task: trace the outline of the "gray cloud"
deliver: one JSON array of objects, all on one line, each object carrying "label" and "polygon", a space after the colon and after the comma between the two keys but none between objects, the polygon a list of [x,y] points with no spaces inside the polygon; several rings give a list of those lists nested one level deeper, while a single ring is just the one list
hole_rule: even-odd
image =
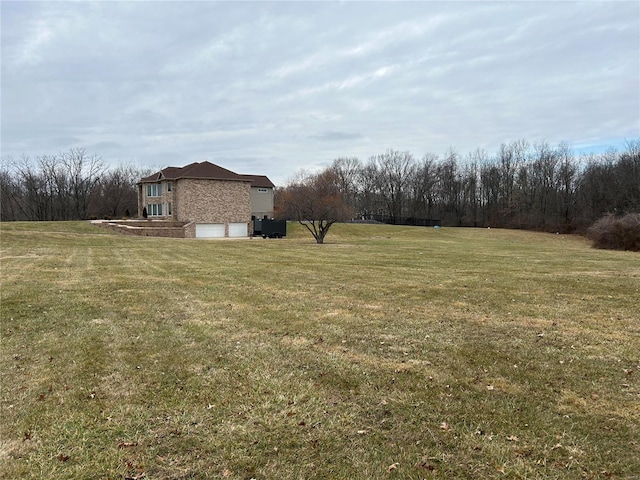
[{"label": "gray cloud", "polygon": [[481,147],[494,152],[502,142],[518,139],[564,141],[581,149],[608,144],[618,147],[624,139],[640,136],[640,6],[635,2],[501,2],[2,2],[2,155],[15,156],[55,153],[67,145],[92,147],[109,162],[131,159],[143,166],[181,165],[206,159],[245,173],[263,173],[280,183],[299,170],[326,165],[339,156],[359,156],[364,160],[389,148],[408,150],[419,157],[428,152],[443,154],[452,145],[462,152]]},{"label": "gray cloud", "polygon": [[362,139],[363,135],[356,133],[341,132],[331,131],[327,131],[317,135],[312,135],[308,138],[315,139],[321,141],[327,142],[331,142]]}]

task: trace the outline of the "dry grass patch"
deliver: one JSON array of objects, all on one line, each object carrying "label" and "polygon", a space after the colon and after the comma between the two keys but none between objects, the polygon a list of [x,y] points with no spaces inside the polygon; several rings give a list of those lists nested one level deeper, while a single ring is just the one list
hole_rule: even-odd
[{"label": "dry grass patch", "polygon": [[494,230],[440,229],[337,224],[322,247],[294,224],[287,239],[225,242],[124,237],[81,223],[2,224],[1,367],[2,374],[0,476],[4,478],[310,478],[630,478],[640,474],[640,383],[639,331],[640,259],[636,253],[594,250],[580,237]]}]

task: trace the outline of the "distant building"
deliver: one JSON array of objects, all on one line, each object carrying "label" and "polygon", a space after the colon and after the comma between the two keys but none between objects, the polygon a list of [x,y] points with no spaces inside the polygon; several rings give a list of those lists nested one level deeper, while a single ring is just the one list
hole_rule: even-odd
[{"label": "distant building", "polygon": [[138,213],[141,218],[145,210],[148,219],[169,220],[180,222],[187,222],[185,236],[201,238],[226,237],[245,237],[251,234],[252,218],[272,217],[274,213],[274,185],[266,176],[254,175],[241,175],[206,161],[193,163],[184,167],[169,167],[142,179],[138,184]]}]

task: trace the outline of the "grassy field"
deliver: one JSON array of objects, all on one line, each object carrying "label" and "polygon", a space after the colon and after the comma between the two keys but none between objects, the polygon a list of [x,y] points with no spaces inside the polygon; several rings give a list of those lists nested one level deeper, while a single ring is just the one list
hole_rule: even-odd
[{"label": "grassy field", "polygon": [[640,254],[595,249],[580,237],[503,230],[335,225],[322,246],[295,224],[286,240],[210,241],[124,237],[81,223],[2,223],[1,228],[1,396],[0,479],[265,479],[640,478]]}]

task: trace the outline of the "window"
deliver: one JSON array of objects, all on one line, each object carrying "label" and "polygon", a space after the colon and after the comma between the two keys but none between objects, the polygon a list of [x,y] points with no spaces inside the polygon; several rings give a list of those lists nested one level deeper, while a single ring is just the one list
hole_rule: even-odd
[{"label": "window", "polygon": [[167,205],[167,215],[172,215],[172,205],[170,201]]},{"label": "window", "polygon": [[268,189],[266,188],[258,188],[258,192],[263,193],[267,193],[268,191]]},{"label": "window", "polygon": [[148,184],[147,187],[147,197],[157,197],[161,196],[162,192],[162,185],[160,184]]},{"label": "window", "polygon": [[147,211],[149,216],[162,216],[163,214],[163,205],[161,204],[148,204],[147,207]]},{"label": "window", "polygon": [[170,181],[168,182],[167,183],[167,192],[173,191],[172,190],[172,182]]}]

